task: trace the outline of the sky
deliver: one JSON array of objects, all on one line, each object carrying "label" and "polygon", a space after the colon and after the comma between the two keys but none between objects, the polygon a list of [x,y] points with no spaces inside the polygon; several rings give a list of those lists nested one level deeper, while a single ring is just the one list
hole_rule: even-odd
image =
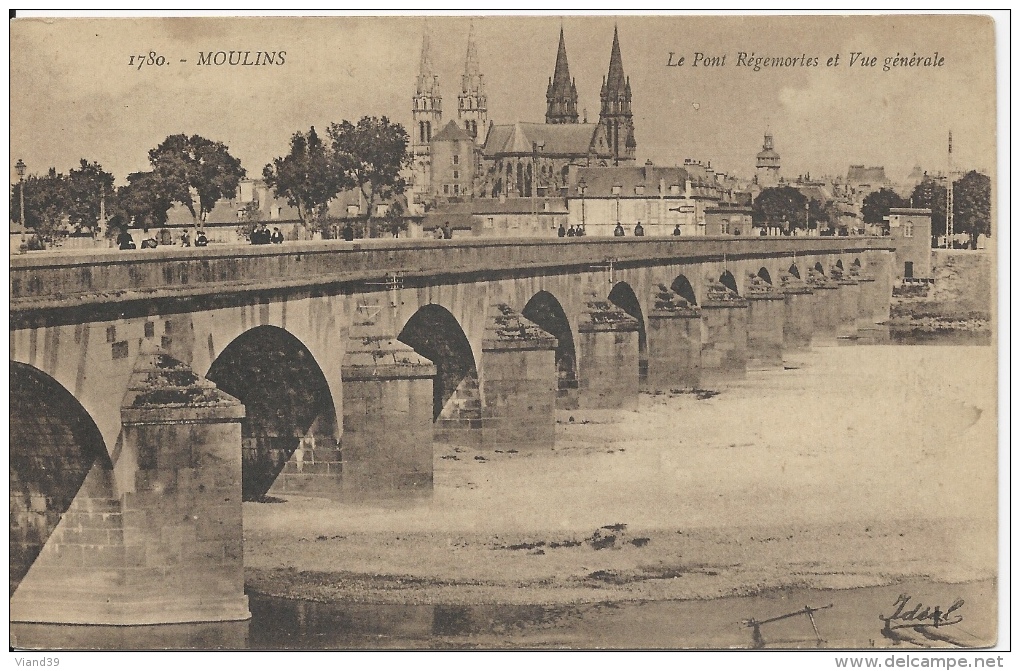
[{"label": "sky", "polygon": [[[787,179],[809,172],[812,176],[846,174],[849,164],[883,165],[890,179],[904,178],[915,164],[933,172],[946,167],[946,135],[952,129],[957,168],[995,168],[995,70],[992,20],[978,16],[788,17],[762,16],[364,17],[17,19],[11,22],[11,167],[21,157],[31,173],[71,170],[81,158],[99,162],[123,184],[128,173],[148,169],[147,152],[172,133],[198,134],[225,143],[253,178],[275,157],[286,154],[292,133],[366,115],[386,116],[411,128],[410,108],[424,29],[432,34],[432,58],[443,95],[444,121],[455,117],[469,25],[473,24],[488,96],[489,119],[497,123],[544,120],[546,86],[553,73],[560,26],[564,30],[570,70],[590,122],[598,119],[600,85],[608,69],[614,26],[618,26],[625,72],[631,80],[638,161],[666,165],[692,158],[710,162],[715,169],[750,177],[766,129],[772,131]],[[286,51],[284,65],[236,66],[198,65],[201,51]],[[751,68],[737,64],[739,52],[770,57],[818,57],[818,67]],[[936,53],[945,60],[941,67],[882,68],[886,56]],[[168,59],[162,67],[129,65],[130,55],[153,52]],[[696,52],[725,58],[725,65],[691,67]],[[848,64],[852,51],[878,57],[876,68]],[[839,54],[839,66],[827,66],[828,59]]]}]

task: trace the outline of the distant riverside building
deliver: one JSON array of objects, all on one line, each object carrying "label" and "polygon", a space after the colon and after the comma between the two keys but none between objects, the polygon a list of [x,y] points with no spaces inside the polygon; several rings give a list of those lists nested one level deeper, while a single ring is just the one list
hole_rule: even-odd
[{"label": "distant riverside building", "polygon": [[884,166],[878,166],[866,167],[863,165],[851,165],[848,170],[846,183],[858,192],[865,192],[869,193],[890,185],[891,183],[886,176]]},{"label": "distant riverside building", "polygon": [[649,161],[643,166],[615,166],[578,168],[568,191],[569,225],[584,225],[588,236],[612,236],[617,223],[621,224],[629,237],[639,221],[647,236],[669,236],[679,224],[682,235],[705,235],[706,211],[723,203],[727,194],[709,166],[691,160],[683,166],[655,166]]},{"label": "distant riverside building", "polygon": [[770,132],[765,132],[762,150],[756,155],[756,180],[759,187],[764,188],[773,187],[778,185],[780,181],[780,156],[774,148],[773,137]]},{"label": "distant riverside building", "polygon": [[891,208],[888,216],[889,234],[896,245],[894,273],[898,279],[927,279],[932,277],[931,258],[931,210],[919,208]]}]

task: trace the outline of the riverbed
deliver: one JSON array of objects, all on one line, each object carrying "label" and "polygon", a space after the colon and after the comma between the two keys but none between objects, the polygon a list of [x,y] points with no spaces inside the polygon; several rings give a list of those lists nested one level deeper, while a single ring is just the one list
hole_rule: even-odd
[{"label": "riverbed", "polygon": [[[333,604],[588,607],[594,604],[702,600],[763,596],[786,590],[852,590],[910,583],[948,594],[947,585],[985,586],[996,576],[996,412],[994,351],[991,347],[886,345],[819,348],[789,356],[783,369],[749,372],[747,378],[701,394],[642,394],[637,411],[561,411],[554,450],[479,452],[437,444],[434,494],[417,500],[346,503],[294,496],[283,503],[245,503],[245,546],[248,587],[253,593]],[[994,597],[972,605],[988,625],[968,640],[994,640]],[[603,639],[569,638],[568,646],[597,647]]]}]

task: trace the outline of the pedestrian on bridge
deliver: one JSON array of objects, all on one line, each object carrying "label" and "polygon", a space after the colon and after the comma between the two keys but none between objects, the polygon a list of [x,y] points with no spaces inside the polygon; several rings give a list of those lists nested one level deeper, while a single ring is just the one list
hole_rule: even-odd
[{"label": "pedestrian on bridge", "polygon": [[625,231],[621,223],[617,223],[616,227],[614,230],[614,237],[621,237],[625,236]]},{"label": "pedestrian on bridge", "polygon": [[274,227],[273,231],[270,238],[270,242],[273,244],[282,244],[284,241],[284,236],[278,227]]},{"label": "pedestrian on bridge", "polygon": [[679,224],[676,224],[674,229],[672,233],[673,236],[681,236],[682,232]]},{"label": "pedestrian on bridge", "polygon": [[348,220],[342,230],[342,236],[344,240],[349,242],[354,240],[355,234],[353,227],[350,221]]},{"label": "pedestrian on bridge", "polygon": [[566,236],[567,232],[562,223],[561,223],[558,228],[557,233],[557,237],[562,238]]},{"label": "pedestrian on bridge", "polygon": [[634,229],[634,233],[635,237],[644,237],[644,230],[639,220]]}]

